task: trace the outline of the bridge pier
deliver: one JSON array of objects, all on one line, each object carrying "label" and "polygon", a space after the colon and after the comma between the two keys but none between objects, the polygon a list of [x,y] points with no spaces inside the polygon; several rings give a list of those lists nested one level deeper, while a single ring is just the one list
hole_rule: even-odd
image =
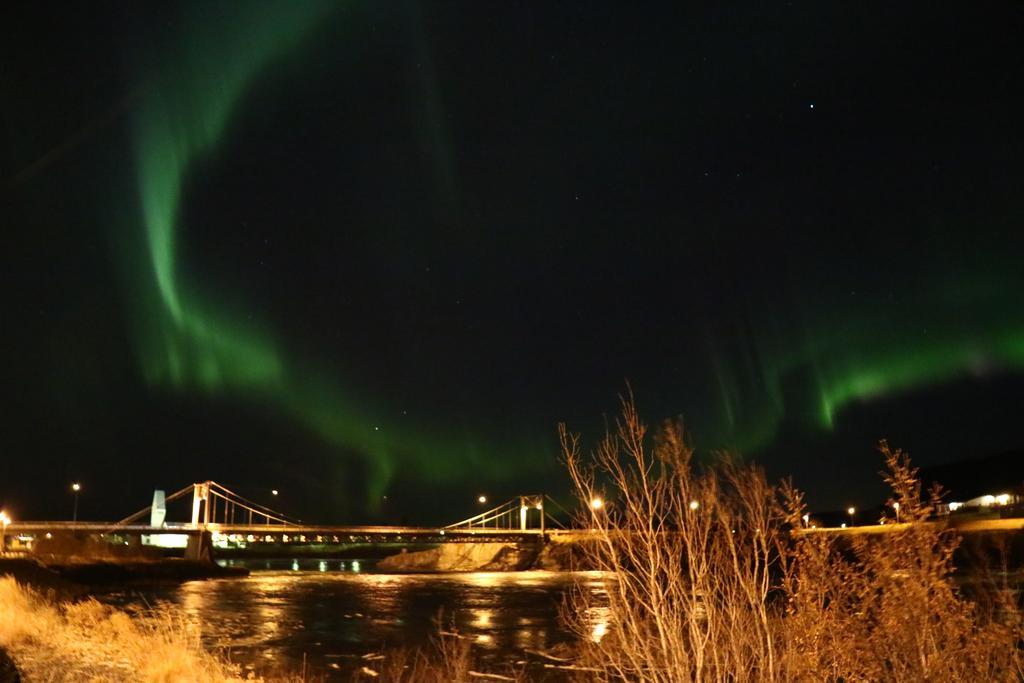
[{"label": "bridge pier", "polygon": [[189,535],[185,552],[185,559],[190,560],[206,562],[213,562],[213,557],[212,534],[208,531],[204,530],[196,534]]}]

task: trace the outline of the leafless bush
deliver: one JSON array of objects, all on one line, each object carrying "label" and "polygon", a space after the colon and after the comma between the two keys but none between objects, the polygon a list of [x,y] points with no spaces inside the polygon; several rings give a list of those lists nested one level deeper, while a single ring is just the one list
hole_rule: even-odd
[{"label": "leafless bush", "polygon": [[[879,446],[887,468],[882,475],[893,493],[888,506],[899,505],[900,521],[889,534],[849,535],[850,547],[845,555],[838,552],[834,536],[806,533],[794,535],[788,551],[793,558],[783,584],[789,600],[780,631],[786,644],[788,673],[806,678],[815,673],[820,680],[1021,680],[1019,608],[1004,590],[984,592],[984,604],[966,598],[953,579],[953,554],[961,539],[945,523],[931,519],[942,494],[936,486],[923,498],[920,481],[906,454],[882,441]],[[803,512],[798,495],[791,488],[786,491],[790,523],[795,525]]]},{"label": "leafless bush", "polygon": [[[1021,674],[1020,631],[1017,606],[1001,599],[998,609],[983,610],[962,595],[952,578],[952,556],[959,540],[953,531],[928,519],[940,493],[937,489],[923,500],[918,476],[904,453],[881,443],[888,482],[902,522],[886,534],[844,536],[850,543],[841,547],[835,535],[803,530],[804,505],[801,494],[790,485],[772,486],[760,469],[721,453],[709,467],[697,467],[680,422],[667,422],[652,436],[638,415],[631,397],[622,400],[622,415],[589,456],[582,455],[579,436],[560,429],[564,458],[585,512],[580,523],[591,530],[590,563],[612,575],[605,597],[577,590],[568,620],[581,639],[580,664],[592,670],[587,679],[645,681],[801,681],[1018,680]],[[592,614],[605,609],[611,627],[594,630]],[[592,510],[586,504],[599,497],[606,505]]]},{"label": "leafless bush", "polygon": [[[613,495],[606,506],[590,511],[582,523],[591,528],[596,542],[590,545],[591,564],[615,575],[608,585],[608,609],[614,625],[602,639],[593,638],[592,625],[583,618],[571,624],[589,645],[584,648],[584,662],[605,672],[607,678],[675,682],[691,680],[774,680],[779,670],[779,643],[775,633],[771,595],[775,583],[772,575],[783,570],[781,510],[776,502],[776,494],[761,471],[722,454],[716,467],[697,470],[681,424],[667,421],[651,440],[631,400],[626,399],[614,429],[599,444],[589,461],[580,454],[579,437],[560,429],[566,465],[583,502],[603,497],[600,486],[607,486]],[[574,613],[585,616],[596,606],[583,603]],[[579,592],[582,602],[590,598]]]}]

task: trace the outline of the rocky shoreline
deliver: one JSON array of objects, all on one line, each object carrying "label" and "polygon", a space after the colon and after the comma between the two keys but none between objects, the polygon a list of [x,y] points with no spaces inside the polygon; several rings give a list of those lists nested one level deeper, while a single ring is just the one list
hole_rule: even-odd
[{"label": "rocky shoreline", "polygon": [[542,544],[495,541],[479,542],[472,541],[443,544],[427,550],[404,552],[382,559],[377,566],[379,570],[400,573],[434,573],[487,571],[504,572],[529,570],[572,571],[590,569],[584,546],[578,541],[565,542],[552,541]]}]

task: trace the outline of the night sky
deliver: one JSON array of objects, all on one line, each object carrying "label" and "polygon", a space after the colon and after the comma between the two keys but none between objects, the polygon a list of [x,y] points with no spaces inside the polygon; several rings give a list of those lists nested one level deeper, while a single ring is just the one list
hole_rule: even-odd
[{"label": "night sky", "polygon": [[0,16],[0,223],[2,230],[0,503],[20,519],[70,516],[70,481],[82,481],[81,517],[115,519],[147,504],[154,490],[212,478],[247,494],[300,517],[328,521],[450,521],[477,511],[476,497],[569,489],[557,457],[556,424],[562,420],[596,438],[628,381],[649,421],[682,414],[701,455],[729,447],[796,481],[819,509],[880,502],[875,442],[885,436],[927,465],[1024,447],[1024,97],[1024,6],[1020,3],[504,3],[309,2],[8,3]]}]

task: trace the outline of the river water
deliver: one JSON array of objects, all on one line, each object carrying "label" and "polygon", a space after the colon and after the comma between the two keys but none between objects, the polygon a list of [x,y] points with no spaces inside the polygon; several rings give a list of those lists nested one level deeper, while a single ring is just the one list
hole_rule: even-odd
[{"label": "river water", "polygon": [[[309,670],[330,680],[349,680],[352,672],[375,661],[362,658],[395,647],[426,647],[441,627],[471,641],[482,667],[497,671],[525,659],[538,660],[526,651],[544,651],[575,638],[560,622],[559,613],[564,600],[574,587],[600,594],[605,579],[598,573],[565,573],[538,571],[504,573],[480,572],[438,575],[377,573],[373,560],[287,560],[229,561],[234,565],[252,569],[248,578],[187,582],[183,584],[137,588],[97,596],[105,602],[132,610],[156,610],[167,606],[201,626],[204,640],[210,648],[226,650],[232,660],[248,671],[284,667],[296,672],[305,664]],[[592,638],[600,638],[607,628],[606,615],[595,613],[590,616]],[[537,663],[530,668],[530,680],[550,678],[552,671]]]}]

